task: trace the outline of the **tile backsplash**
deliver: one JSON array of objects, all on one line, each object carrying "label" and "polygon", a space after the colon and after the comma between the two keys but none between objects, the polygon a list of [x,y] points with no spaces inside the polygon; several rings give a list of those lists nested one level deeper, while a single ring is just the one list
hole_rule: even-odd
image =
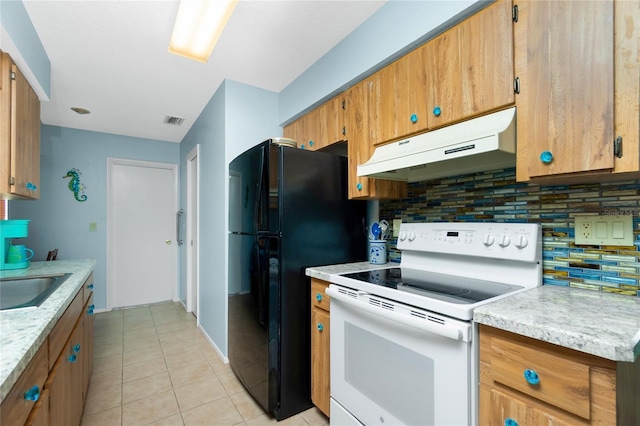
[{"label": "tile backsplash", "polygon": [[[541,223],[543,232],[543,284],[576,287],[640,297],[640,180],[606,183],[541,186],[515,182],[515,168],[460,176],[450,178],[409,184],[407,198],[380,202],[380,219],[390,220],[401,218],[403,222],[474,221],[519,222]],[[613,215],[618,214],[633,215],[634,245],[629,247],[613,246],[575,246],[574,219],[575,214]],[[390,240],[388,245],[389,261],[400,262],[400,253],[396,248],[396,240]]]}]

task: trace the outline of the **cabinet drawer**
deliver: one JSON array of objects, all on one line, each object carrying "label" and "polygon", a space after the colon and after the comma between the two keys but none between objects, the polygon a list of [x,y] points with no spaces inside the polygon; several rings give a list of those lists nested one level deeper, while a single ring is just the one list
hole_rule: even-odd
[{"label": "cabinet drawer", "polygon": [[24,423],[37,401],[25,399],[25,393],[37,385],[41,393],[48,374],[47,362],[48,348],[46,339],[2,403],[0,407],[0,424],[5,425],[19,425]]},{"label": "cabinet drawer", "polygon": [[93,291],[93,271],[85,281],[83,288],[84,296],[84,300],[83,304],[87,304],[86,303],[89,299]]},{"label": "cabinet drawer", "polygon": [[49,371],[52,368],[70,335],[81,313],[84,304],[83,293],[82,289],[81,289],[58,321],[49,335]]},{"label": "cabinet drawer", "polygon": [[325,289],[331,284],[328,282],[312,278],[311,282],[312,304],[313,307],[317,307],[329,311],[330,309],[330,297],[325,293]]},{"label": "cabinet drawer", "polygon": [[502,384],[577,415],[586,419],[590,418],[590,366],[564,356],[497,337],[493,337],[490,341],[491,353],[491,376],[494,381]]}]

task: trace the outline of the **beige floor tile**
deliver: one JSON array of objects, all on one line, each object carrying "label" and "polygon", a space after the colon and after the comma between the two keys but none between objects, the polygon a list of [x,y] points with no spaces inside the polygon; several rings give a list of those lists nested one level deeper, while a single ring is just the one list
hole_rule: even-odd
[{"label": "beige floor tile", "polygon": [[329,425],[329,420],[317,407],[313,407],[299,414],[305,419],[305,420],[309,425],[314,426],[320,426]]},{"label": "beige floor tile", "polygon": [[216,376],[212,369],[207,362],[202,364],[199,364],[176,369],[169,371],[174,388],[180,387],[199,381],[207,379],[215,378]]},{"label": "beige floor tile", "polygon": [[139,329],[144,328],[154,327],[153,319],[149,315],[149,317],[140,318],[140,319],[137,318],[125,319],[124,323],[123,328],[125,332]]},{"label": "beige floor tile", "polygon": [[304,418],[299,414],[298,414],[277,422],[279,426],[308,426],[308,424]]},{"label": "beige floor tile", "polygon": [[172,416],[179,413],[179,409],[172,389],[165,392],[153,395],[149,397],[131,402],[123,405],[122,416],[122,425],[125,426],[129,425],[133,426],[137,426],[146,424]]},{"label": "beige floor tile", "polygon": [[146,316],[150,315],[151,313],[149,306],[138,306],[140,307],[135,307],[124,309],[122,310],[125,318],[129,317]]},{"label": "beige floor tile", "polygon": [[113,311],[103,312],[97,313],[95,318],[96,322],[104,321],[114,319],[119,319],[123,318],[123,311],[121,310],[111,310]]},{"label": "beige floor tile", "polygon": [[256,417],[264,413],[264,411],[260,405],[246,392],[241,392],[231,395],[230,397],[236,408],[242,417],[245,421]]},{"label": "beige floor tile", "polygon": [[151,325],[151,326],[132,329],[125,329],[124,334],[124,342],[136,341],[142,338],[147,338],[152,337],[157,338],[157,334],[156,331],[155,326]]},{"label": "beige floor tile", "polygon": [[221,381],[226,390],[229,395],[232,395],[239,392],[246,392],[245,388],[233,372],[229,372],[224,374],[218,375],[219,380]]},{"label": "beige floor tile", "polygon": [[177,312],[173,311],[174,312],[162,312],[155,314],[155,312],[152,316],[155,325],[157,326],[163,324],[171,323],[176,322],[182,322],[181,316]]},{"label": "beige floor tile", "polygon": [[157,323],[155,324],[158,335],[167,333],[176,332],[180,332],[190,330],[194,328],[192,324],[187,321],[179,321],[177,322],[163,323],[159,324]]},{"label": "beige floor tile", "polygon": [[122,319],[115,321],[105,321],[98,323],[94,321],[94,335],[100,336],[105,334],[116,333],[121,333],[124,329],[123,324],[123,320]]},{"label": "beige floor tile", "polygon": [[224,425],[234,425],[242,422],[243,420],[230,399],[225,397],[187,411],[181,412],[185,426]]},{"label": "beige floor tile", "polygon": [[279,423],[275,420],[275,418],[268,414],[264,413],[262,414],[249,420],[245,420],[245,424],[248,426],[256,426],[271,425],[275,425]]},{"label": "beige floor tile", "polygon": [[122,410],[121,405],[117,405],[119,406],[106,410],[93,414],[87,415],[83,415],[81,422],[81,426],[121,426]]},{"label": "beige floor tile", "polygon": [[127,352],[123,354],[123,365],[124,367],[128,366],[132,364],[137,364],[148,361],[153,360],[160,358],[163,358],[163,354],[162,350],[158,347],[151,347],[143,349]]},{"label": "beige floor tile", "polygon": [[157,336],[147,336],[135,340],[131,340],[124,342],[124,353],[125,353],[147,349],[160,349],[160,343],[157,338]]},{"label": "beige floor tile", "polygon": [[158,335],[158,337],[161,343],[176,342],[180,341],[181,342],[198,340],[201,336],[201,332],[197,329],[191,328],[192,329],[183,330],[170,333],[165,333]]},{"label": "beige floor tile", "polygon": [[181,411],[185,411],[227,396],[226,392],[220,381],[216,378],[210,378],[208,379],[189,384],[185,386],[174,388],[175,394]]},{"label": "beige floor tile", "polygon": [[84,415],[89,415],[101,412],[112,408],[121,406],[121,392],[122,386],[118,384],[113,386],[103,388],[95,389],[90,388],[86,400],[84,410]]},{"label": "beige floor tile", "polygon": [[128,365],[123,367],[123,383],[157,374],[162,372],[166,372],[167,370],[164,358],[153,358],[155,359],[146,360],[142,362]]},{"label": "beige floor tile", "polygon": [[180,353],[170,354],[165,354],[165,359],[167,366],[168,370],[174,370],[180,368],[186,367],[192,365],[203,364],[207,364],[208,361],[203,354],[199,349]]},{"label": "beige floor tile", "polygon": [[121,356],[123,352],[123,343],[115,343],[103,345],[96,345],[96,342],[94,340],[94,359],[107,357],[108,356],[119,355]]},{"label": "beige floor tile", "polygon": [[135,380],[126,382],[123,384],[122,395],[122,400],[124,404],[137,400],[143,399],[153,395],[172,390],[172,385],[168,372],[163,372]]},{"label": "beige floor tile", "polygon": [[121,331],[116,333],[112,333],[96,336],[94,333],[94,346],[99,346],[111,344],[121,343],[124,341],[123,332]]},{"label": "beige floor tile", "polygon": [[183,426],[184,424],[182,420],[182,416],[178,414],[172,416],[150,423],[149,426]]},{"label": "beige floor tile", "polygon": [[102,388],[115,386],[122,384],[122,377],[123,375],[122,368],[118,368],[99,372],[93,372],[90,379],[90,386],[89,391],[95,391]]},{"label": "beige floor tile", "polygon": [[111,370],[122,367],[122,354],[115,354],[117,355],[112,355],[100,358],[94,358],[93,372],[100,372],[104,371]]}]

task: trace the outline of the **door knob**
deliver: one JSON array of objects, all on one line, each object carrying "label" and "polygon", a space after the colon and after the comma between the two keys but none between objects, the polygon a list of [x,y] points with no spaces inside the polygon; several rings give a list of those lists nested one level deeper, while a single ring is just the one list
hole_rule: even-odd
[{"label": "door knob", "polygon": [[171,240],[166,240],[166,244],[169,245],[171,245]]}]

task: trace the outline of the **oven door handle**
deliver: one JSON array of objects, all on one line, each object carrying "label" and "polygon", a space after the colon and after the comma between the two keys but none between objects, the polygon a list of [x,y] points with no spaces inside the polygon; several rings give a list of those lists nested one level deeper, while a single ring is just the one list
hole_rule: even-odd
[{"label": "oven door handle", "polygon": [[[463,340],[463,331],[454,325],[440,325],[432,324],[428,321],[424,320],[420,320],[395,313],[387,310],[374,307],[366,303],[345,295],[333,288],[329,287],[325,289],[325,293],[330,296],[333,300],[337,300],[355,308],[365,311],[379,317],[383,317],[390,320],[422,330],[458,341]],[[359,294],[368,294],[364,292],[359,292]]]}]

